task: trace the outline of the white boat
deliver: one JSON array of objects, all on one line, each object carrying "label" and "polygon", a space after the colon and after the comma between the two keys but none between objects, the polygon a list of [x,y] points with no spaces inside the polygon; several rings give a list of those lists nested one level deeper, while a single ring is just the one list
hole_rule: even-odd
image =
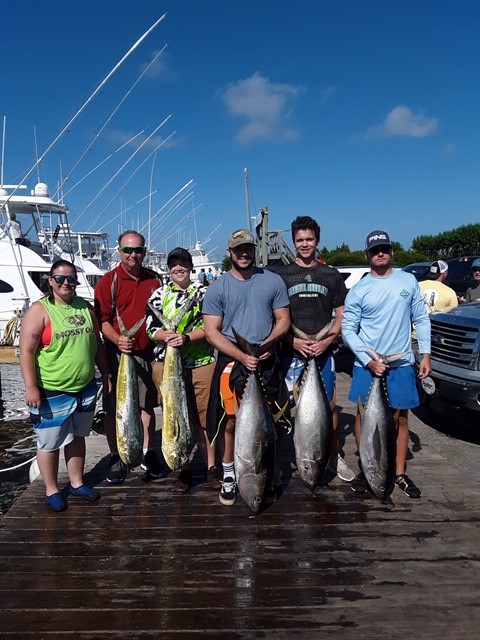
[{"label": "white boat", "polygon": [[49,273],[50,265],[33,251],[29,248],[11,242],[4,236],[0,241],[0,343],[6,345],[18,345],[18,335],[21,317],[30,305],[44,295],[45,287]]},{"label": "white boat", "polygon": [[[54,201],[49,195],[46,183],[38,183],[29,195],[25,194],[26,185],[0,185],[0,274],[1,281],[0,294],[0,342],[6,345],[6,339],[11,340],[10,330],[18,321],[30,304],[44,295],[48,275],[51,265],[58,259],[73,261],[77,268],[79,283],[77,287],[77,294],[92,303],[94,295],[94,286],[107,269],[101,269],[91,258],[106,260],[107,234],[97,234],[72,232],[67,220],[68,207],[60,201]],[[14,238],[9,224],[13,218],[21,227],[21,238]],[[99,248],[94,249],[81,242],[86,237],[92,236]],[[8,323],[10,323],[7,336],[5,334]]]},{"label": "white boat", "polygon": [[211,257],[205,249],[201,241],[197,240],[195,243],[194,247],[189,249],[193,262],[193,268],[192,273],[196,275],[203,270],[207,275],[210,270],[216,279],[222,272],[222,263],[211,258]]}]

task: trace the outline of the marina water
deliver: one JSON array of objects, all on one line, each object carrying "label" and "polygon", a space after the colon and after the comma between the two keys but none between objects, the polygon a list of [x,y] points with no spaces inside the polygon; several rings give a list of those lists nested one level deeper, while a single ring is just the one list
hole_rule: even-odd
[{"label": "marina water", "polygon": [[36,442],[24,398],[24,388],[19,363],[9,364],[2,363],[0,366],[1,384],[2,393],[0,403],[0,515],[5,513],[28,482],[30,461],[36,455]]}]

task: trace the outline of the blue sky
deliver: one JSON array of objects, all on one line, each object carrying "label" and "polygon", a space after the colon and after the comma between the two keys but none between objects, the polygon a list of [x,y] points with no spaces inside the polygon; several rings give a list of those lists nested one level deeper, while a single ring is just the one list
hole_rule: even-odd
[{"label": "blue sky", "polygon": [[[108,230],[112,245],[122,225],[147,230],[150,212],[150,244],[159,251],[192,244],[198,236],[216,256],[223,256],[230,230],[248,225],[243,172],[248,169],[251,191],[251,214],[268,205],[271,229],[287,229],[296,215],[312,215],[322,225],[321,245],[331,249],[344,243],[361,250],[366,233],[383,227],[407,249],[416,235],[432,234],[479,221],[479,117],[480,3],[476,0],[239,0],[67,0],[17,0],[2,4],[2,37],[0,41],[1,113],[6,115],[4,183],[20,182],[46,150],[129,49],[164,13],[165,17],[124,62],[44,157],[37,172],[53,193],[62,175],[71,224],[77,229]],[[32,188],[38,178],[36,169],[26,183]]]}]

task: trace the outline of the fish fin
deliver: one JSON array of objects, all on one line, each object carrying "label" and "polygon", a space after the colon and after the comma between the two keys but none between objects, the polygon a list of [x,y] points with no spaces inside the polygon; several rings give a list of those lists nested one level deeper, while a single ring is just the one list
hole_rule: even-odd
[{"label": "fish fin", "polygon": [[327,337],[332,334],[331,330],[334,325],[336,321],[335,318],[334,318],[314,336],[316,341],[318,341]]},{"label": "fish fin", "polygon": [[236,331],[236,330],[232,325],[232,331],[236,340],[238,346],[244,353],[258,357],[255,347],[256,345],[251,344],[249,341]]},{"label": "fish fin", "polygon": [[393,362],[402,358],[408,354],[412,351],[405,351],[400,353],[389,355],[380,354],[373,349],[366,347],[365,350],[372,358],[373,360],[387,364]]},{"label": "fish fin", "polygon": [[149,308],[160,323],[168,330],[172,331],[176,331],[179,325],[185,316],[192,308],[197,302],[196,298],[189,298],[179,309],[176,315],[172,318],[167,318],[162,314],[160,310],[156,308],[149,302],[147,303]]},{"label": "fish fin", "polygon": [[292,392],[295,402],[295,404],[297,404],[299,396],[299,388],[297,384],[297,383],[294,382],[292,386]]},{"label": "fish fin", "polygon": [[310,336],[298,328],[292,323],[291,324],[291,328],[294,335],[302,339],[308,339],[312,337]]},{"label": "fish fin", "polygon": [[301,330],[292,323],[291,328],[294,335],[302,339],[309,340],[307,339],[318,341],[330,335],[330,331],[335,323],[335,319],[332,319],[327,325],[323,327],[320,331],[313,335],[310,335]]},{"label": "fish fin", "polygon": [[117,319],[121,333],[122,335],[130,338],[134,336],[138,331],[145,320],[145,315],[141,318],[129,329],[127,329],[124,323],[119,314],[117,308]]},{"label": "fish fin", "polygon": [[389,355],[390,356],[385,356],[385,362],[388,363],[401,359],[408,354],[412,352],[410,351],[405,351],[400,353]]},{"label": "fish fin", "polygon": [[240,405],[239,406],[239,402],[236,394],[234,391],[233,396],[233,400],[234,410],[235,414],[236,414]]},{"label": "fish fin", "polygon": [[360,395],[358,398],[357,405],[360,416],[363,416],[364,410],[364,405],[362,401]]},{"label": "fish fin", "polygon": [[289,404],[289,400],[288,399],[283,407],[279,406],[277,402],[275,400],[273,407],[277,408],[280,410],[274,414],[272,414],[273,422],[276,424],[279,420],[285,413],[287,409]]},{"label": "fish fin", "polygon": [[173,330],[173,325],[172,325],[170,320],[166,318],[165,317],[161,312],[160,310],[155,307],[149,302],[147,304],[149,308],[153,314],[161,324],[161,325],[165,327],[169,330]]},{"label": "fish fin", "polygon": [[243,352],[258,358],[259,357],[271,349],[273,349],[275,344],[276,344],[277,340],[270,340],[259,345],[250,343],[249,341],[236,331],[236,330],[232,325],[232,331],[234,335],[237,342],[237,345]]}]

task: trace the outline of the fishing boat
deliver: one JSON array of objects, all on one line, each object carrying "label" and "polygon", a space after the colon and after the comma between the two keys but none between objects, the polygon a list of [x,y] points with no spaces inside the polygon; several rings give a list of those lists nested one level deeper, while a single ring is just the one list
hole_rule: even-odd
[{"label": "fishing boat", "polygon": [[203,244],[199,239],[195,243],[194,247],[190,248],[189,251],[192,257],[193,265],[192,273],[198,276],[198,274],[203,270],[208,275],[208,271],[212,272],[215,278],[221,274],[222,270],[222,263],[213,259],[209,253],[205,249]]},{"label": "fishing boat", "polygon": [[[77,287],[78,295],[93,303],[95,284],[106,270],[99,267],[91,258],[104,259],[108,238],[105,234],[94,234],[99,249],[92,250],[93,244],[89,245],[90,256],[86,257],[84,250],[85,244],[78,245],[78,238],[82,239],[85,234],[72,232],[67,220],[68,208],[63,202],[53,200],[49,195],[47,184],[39,182],[27,196],[25,185],[0,185],[0,279],[0,344],[17,344],[19,320],[30,305],[45,294],[48,275],[52,264],[59,259],[69,260],[76,265],[79,283]],[[12,222],[17,223],[12,229]]]}]

